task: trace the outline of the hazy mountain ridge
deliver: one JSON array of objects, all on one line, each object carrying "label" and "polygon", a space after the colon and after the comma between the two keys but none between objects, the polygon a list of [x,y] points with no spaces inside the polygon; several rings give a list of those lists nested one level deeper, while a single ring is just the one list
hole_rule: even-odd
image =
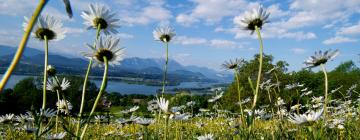
[{"label": "hazy mountain ridge", "polygon": [[[134,57],[130,58],[125,58],[121,63],[121,65],[109,68],[109,74],[115,76],[122,76],[126,75],[137,76],[141,77],[145,75],[150,76],[155,78],[159,78],[162,76],[163,68],[165,63],[165,59],[155,58],[145,58]],[[216,80],[219,81],[225,81],[233,79],[226,74],[220,73],[214,70],[205,67],[191,66],[184,66],[176,61],[174,60],[169,60],[169,77],[178,78],[184,77],[184,79],[205,81],[207,80],[212,81]],[[55,66],[60,72],[67,73],[83,74],[88,65],[88,61],[84,58],[71,58],[51,53],[49,55],[49,64]],[[33,66],[36,72],[40,71],[44,61],[43,51],[27,47],[21,60],[20,64],[22,67]],[[6,66],[8,66],[16,50],[16,48],[3,45],[0,45],[0,68],[0,72],[3,72]],[[98,75],[102,75],[102,70],[98,68],[93,70],[93,74]],[[26,71],[30,68],[25,68]],[[21,68],[17,68],[18,71]],[[223,77],[220,75],[226,75]]]}]

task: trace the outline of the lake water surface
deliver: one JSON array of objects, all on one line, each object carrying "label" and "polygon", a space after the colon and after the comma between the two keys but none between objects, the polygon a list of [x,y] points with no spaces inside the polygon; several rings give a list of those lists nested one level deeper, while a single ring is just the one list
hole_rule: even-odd
[{"label": "lake water surface", "polygon": [[[116,81],[108,81],[106,91],[111,92],[118,92],[124,94],[145,94],[149,95],[151,94],[155,94],[158,89],[161,89],[161,86],[153,86],[134,84],[129,84],[124,82]],[[173,89],[176,88],[204,88],[211,87],[217,83],[197,82],[183,82],[176,86],[167,86],[167,90]],[[5,87],[8,88],[12,88],[21,80],[28,77],[32,77],[33,76],[16,75],[12,75],[7,84]],[[99,88],[101,84],[101,80],[90,80],[94,82]],[[3,76],[1,75],[0,75],[1,78]]]}]

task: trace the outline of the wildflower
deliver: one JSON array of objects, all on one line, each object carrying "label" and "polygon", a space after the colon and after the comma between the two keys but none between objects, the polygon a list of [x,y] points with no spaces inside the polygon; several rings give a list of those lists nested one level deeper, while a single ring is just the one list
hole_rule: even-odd
[{"label": "wildflower", "polygon": [[344,126],[345,119],[339,118],[341,119],[334,119],[328,121],[330,122],[326,125],[330,128],[334,128],[343,129],[344,128],[343,124]]},{"label": "wildflower", "polygon": [[[45,36],[47,40],[52,40],[57,41],[63,39],[65,36],[66,30],[62,28],[62,23],[58,20],[56,19],[52,16],[47,15],[45,16],[39,16],[38,20],[32,31],[32,36],[42,41],[43,40],[45,40]],[[29,20],[26,16],[25,19],[26,23],[23,23],[24,31],[27,28]]]},{"label": "wildflower", "polygon": [[226,69],[236,69],[242,66],[243,64],[244,66],[245,60],[243,59],[237,59],[237,58],[234,60],[225,61],[223,65],[222,63],[222,67]]},{"label": "wildflower", "polygon": [[287,110],[284,108],[279,108],[281,109],[277,111],[276,114],[280,116],[286,116],[287,114]]},{"label": "wildflower", "polygon": [[306,88],[302,89],[299,91],[304,92],[308,91],[308,88]]},{"label": "wildflower", "polygon": [[332,94],[340,90],[343,86],[341,84],[341,86],[335,89],[330,91],[331,95]]},{"label": "wildflower", "polygon": [[205,126],[207,124],[203,122],[196,122],[195,125],[199,128],[201,128]]},{"label": "wildflower", "polygon": [[17,116],[15,116],[15,119],[16,121],[21,123],[30,122],[34,121],[34,119],[31,115],[27,113],[28,114],[22,115],[24,114],[21,114]]},{"label": "wildflower", "polygon": [[208,100],[208,102],[214,102],[218,100],[223,96],[224,92],[222,91],[221,93]]},{"label": "wildflower", "polygon": [[56,74],[56,70],[52,65],[48,65],[47,68],[47,74],[51,77],[55,76]]},{"label": "wildflower", "polygon": [[58,139],[62,139],[66,136],[66,132],[62,132],[60,133],[52,134],[48,134],[45,136],[44,137],[45,139],[54,140]]},{"label": "wildflower", "polygon": [[301,104],[297,104],[292,106],[291,107],[290,109],[294,111],[295,110],[302,108],[302,105]]},{"label": "wildflower", "polygon": [[125,110],[121,111],[121,113],[126,114],[134,112],[139,109],[139,106],[135,106],[129,109],[130,110]]},{"label": "wildflower", "polygon": [[[44,116],[48,118],[54,117],[56,112],[56,110],[47,108],[47,110],[46,108],[42,114]],[[40,109],[40,112],[42,112],[42,109]]]},{"label": "wildflower", "polygon": [[121,60],[123,60],[123,56],[124,52],[123,48],[119,48],[117,47],[119,43],[120,39],[116,37],[108,36],[104,36],[106,37],[100,37],[96,42],[96,48],[88,44],[87,46],[92,50],[92,53],[83,53],[84,56],[89,58],[91,59],[95,59],[97,63],[98,64],[94,64],[94,66],[103,66],[101,65],[105,62],[104,58],[106,58],[109,64],[113,66],[115,65],[119,65]]},{"label": "wildflower", "polygon": [[100,122],[106,119],[106,116],[102,115],[98,115],[94,116],[94,118],[96,122]]},{"label": "wildflower", "polygon": [[197,103],[194,101],[189,101],[191,102],[187,102],[186,104],[188,107],[193,106]]},{"label": "wildflower", "polygon": [[61,91],[63,91],[70,87],[70,82],[65,78],[63,78],[61,84],[57,77],[53,77],[51,81],[50,79],[47,83],[47,87],[46,85],[47,90],[50,90],[54,92],[58,90]]},{"label": "wildflower", "polygon": [[157,111],[155,110],[159,109],[159,105],[157,104],[157,100],[152,100],[148,102],[148,106],[147,107],[148,111]]},{"label": "wildflower", "polygon": [[279,97],[277,99],[276,106],[280,106],[285,105],[285,104],[284,100]]},{"label": "wildflower", "polygon": [[90,4],[89,7],[90,10],[88,11],[83,11],[81,16],[85,21],[84,23],[87,27],[87,29],[98,29],[98,27],[102,30],[103,30],[106,35],[108,35],[111,33],[115,34],[119,32],[115,29],[120,27],[119,22],[118,24],[119,19],[115,18],[115,13],[111,13],[111,12],[105,5],[97,4]]},{"label": "wildflower", "polygon": [[347,95],[351,95],[352,91],[356,89],[357,88],[357,84],[352,85],[348,90],[347,88]]},{"label": "wildflower", "polygon": [[33,133],[38,129],[28,124],[27,124],[25,125],[21,128],[21,129],[28,133]]},{"label": "wildflower", "polygon": [[265,73],[265,74],[269,74],[278,69],[280,68],[278,66],[274,66],[274,67],[266,72]]},{"label": "wildflower", "polygon": [[211,110],[207,109],[200,108],[199,111],[202,112],[209,112]]},{"label": "wildflower", "polygon": [[245,104],[251,101],[251,99],[249,97],[247,98],[243,100],[242,100],[241,104]]},{"label": "wildflower", "polygon": [[311,102],[314,103],[319,103],[323,102],[323,98],[325,97],[322,96],[318,96],[320,97],[312,97],[312,98]]},{"label": "wildflower", "polygon": [[211,134],[206,134],[202,136],[197,137],[197,140],[214,140],[214,135],[210,133]]},{"label": "wildflower", "polygon": [[179,114],[173,115],[175,116],[171,119],[176,120],[188,120],[191,116],[185,113],[183,114]]},{"label": "wildflower", "polygon": [[13,121],[14,120],[14,116],[16,115],[12,114],[5,114],[7,115],[0,116],[0,123],[9,123]]},{"label": "wildflower", "polygon": [[157,103],[159,107],[164,113],[168,113],[170,111],[168,109],[169,105],[169,101],[162,97],[161,97],[157,99]]},{"label": "wildflower", "polygon": [[145,126],[147,126],[153,123],[154,123],[154,119],[144,118],[140,118],[136,120],[135,123]]},{"label": "wildflower", "polygon": [[59,109],[61,113],[62,112],[66,114],[70,113],[67,111],[70,111],[72,109],[72,105],[69,101],[65,100],[59,100],[59,102],[58,100],[56,104],[58,111]]},{"label": "wildflower", "polygon": [[171,112],[179,112],[184,109],[182,106],[173,106],[175,107],[171,107],[170,111],[171,109]]},{"label": "wildflower", "polygon": [[168,26],[159,26],[161,27],[157,27],[153,32],[153,36],[155,39],[156,40],[162,41],[162,42],[166,43],[170,42],[175,35],[176,35],[175,31],[172,27]]},{"label": "wildflower", "polygon": [[324,64],[328,61],[334,59],[338,54],[339,56],[339,51],[337,50],[334,51],[328,50],[323,53],[322,52],[322,51],[317,52],[316,51],[314,56],[310,56],[304,63],[306,67],[307,68],[311,68],[319,66],[319,65]]},{"label": "wildflower", "polygon": [[290,115],[288,119],[288,120],[293,123],[298,124],[308,123],[313,122],[319,119],[322,115],[324,111],[324,109],[321,109],[321,110],[317,112],[311,111],[311,112],[307,114],[303,114],[297,115],[298,114]]},{"label": "wildflower", "polygon": [[289,84],[285,86],[285,89],[290,90],[296,88],[305,86],[303,85],[305,84],[295,83],[293,84]]},{"label": "wildflower", "polygon": [[241,19],[240,23],[239,23],[241,27],[245,30],[249,30],[251,31],[251,35],[255,30],[257,26],[260,30],[265,23],[269,23],[270,21],[268,20],[270,13],[266,12],[268,11],[261,6],[263,5],[260,5],[257,9],[253,9],[252,12],[246,11],[243,19]]},{"label": "wildflower", "polygon": [[299,96],[301,97],[309,95],[313,93],[313,91],[308,91],[303,93]]}]

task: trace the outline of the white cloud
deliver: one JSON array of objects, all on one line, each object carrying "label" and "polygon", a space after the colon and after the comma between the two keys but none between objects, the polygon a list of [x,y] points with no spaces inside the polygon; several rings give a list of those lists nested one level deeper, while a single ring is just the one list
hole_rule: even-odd
[{"label": "white cloud", "polygon": [[218,48],[226,48],[233,49],[240,48],[244,48],[244,45],[248,42],[242,43],[238,43],[230,40],[220,39],[213,39],[209,40],[204,38],[195,37],[181,36],[177,36],[179,37],[175,37],[174,42],[176,44],[185,45],[192,46],[190,45],[201,46],[206,46]]},{"label": "white cloud", "polygon": [[303,54],[307,51],[305,49],[301,48],[292,48],[291,51],[296,54]]},{"label": "white cloud", "polygon": [[26,0],[2,0],[0,4],[0,14],[7,15],[15,16],[24,15],[28,13],[32,13],[32,10],[30,9],[35,9],[37,2]]},{"label": "white cloud", "polygon": [[233,41],[228,40],[216,39],[212,39],[214,40],[210,40],[210,46],[211,46],[219,48],[243,48],[243,46]]},{"label": "white cloud", "polygon": [[203,45],[207,44],[208,40],[207,42],[207,39],[202,38],[198,38],[183,36],[177,36],[174,38],[174,42],[175,44],[188,45]]},{"label": "white cloud", "polygon": [[196,18],[190,15],[184,14],[180,14],[176,17],[176,21],[180,24],[185,26],[189,26],[193,24],[194,23],[198,22],[200,21]]},{"label": "white cloud", "polygon": [[122,24],[130,26],[137,25],[145,25],[156,22],[167,22],[173,17],[171,11],[165,8],[164,4],[166,3],[162,0],[149,1],[147,2],[147,6],[141,7],[136,6],[132,6],[131,8],[126,7],[128,8],[116,7],[124,9],[119,12],[120,20],[124,23]]},{"label": "white cloud", "polygon": [[298,40],[303,40],[316,39],[317,37],[315,33],[309,32],[305,33],[301,31],[299,32],[288,32],[284,34],[279,36],[281,38],[292,38]]},{"label": "white cloud", "polygon": [[244,9],[241,9],[246,6],[247,2],[244,0],[190,0],[196,5],[194,9],[192,9],[190,13],[182,13],[177,16],[177,22],[183,25],[189,26],[190,25],[200,20],[204,20],[207,23],[211,23],[209,24],[215,23],[220,21],[225,17],[234,15],[240,11]]},{"label": "white cloud", "polygon": [[122,39],[130,39],[134,38],[134,35],[125,33],[118,33],[118,35],[116,36],[118,36]]},{"label": "white cloud", "polygon": [[359,21],[356,25],[345,27],[340,28],[336,33],[336,34],[341,35],[356,35],[360,34],[360,23]]},{"label": "white cloud", "polygon": [[66,34],[80,34],[85,32],[85,29],[79,28],[65,27],[64,29],[66,30]]},{"label": "white cloud", "polygon": [[357,42],[357,40],[355,39],[345,37],[339,36],[335,36],[337,37],[330,38],[324,41],[323,40],[323,44],[329,45],[342,43],[346,43]]}]

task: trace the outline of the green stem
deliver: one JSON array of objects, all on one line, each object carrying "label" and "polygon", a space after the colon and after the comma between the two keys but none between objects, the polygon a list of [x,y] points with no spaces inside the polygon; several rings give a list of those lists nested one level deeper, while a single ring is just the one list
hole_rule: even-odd
[{"label": "green stem", "polygon": [[44,69],[43,84],[43,98],[42,111],[44,111],[46,106],[46,93],[47,77],[47,73],[48,57],[48,41],[47,36],[44,36],[45,47],[44,51],[45,55],[44,65]]},{"label": "green stem", "polygon": [[[56,134],[58,131],[58,121],[59,113],[59,109],[57,106],[57,112],[56,119],[55,132]],[[58,103],[60,100],[60,94],[58,90],[56,90],[57,94]]]},{"label": "green stem", "polygon": [[39,131],[38,135],[40,135],[42,126],[41,120],[42,121],[43,112],[45,111],[46,103],[46,93],[47,77],[47,73],[48,57],[48,41],[47,36],[44,36],[45,47],[44,51],[45,55],[44,60],[45,58],[44,63],[44,70],[43,74],[44,72],[43,79],[43,99],[42,108],[40,114],[40,118]]},{"label": "green stem", "polygon": [[166,81],[167,76],[168,62],[168,44],[166,41],[165,45],[166,43],[165,47],[166,45],[166,60],[164,68],[163,81],[162,94],[162,98],[163,96],[165,91]]},{"label": "green stem", "polygon": [[87,122],[85,125],[85,126],[80,137],[80,139],[84,139],[83,138],[86,132],[88,126],[88,122],[91,118],[93,114],[94,113],[98,103],[102,95],[105,90],[107,82],[108,65],[108,61],[106,57],[104,56],[103,58],[105,67],[104,71],[103,80],[101,85],[100,90],[93,105],[92,109],[88,117]]},{"label": "green stem", "polygon": [[270,90],[267,90],[269,100],[272,113],[273,117],[275,113],[274,114],[274,110],[272,104],[273,104],[271,99]]},{"label": "green stem", "polygon": [[30,20],[27,27],[26,28],[23,36],[17,50],[15,55],[10,65],[7,70],[3,76],[1,81],[0,84],[0,93],[1,93],[10,77],[16,66],[20,60],[29,37],[32,29],[35,24],[38,17],[48,1],[49,0],[40,0],[40,2],[34,12],[33,15]]},{"label": "green stem", "polygon": [[324,109],[324,122],[326,121],[327,113],[328,96],[328,79],[326,69],[324,65],[325,64],[322,64],[320,65],[322,70],[324,74],[325,86],[325,94]]},{"label": "green stem", "polygon": [[258,97],[259,89],[261,78],[262,71],[263,57],[263,44],[261,36],[259,27],[255,26],[256,31],[258,36],[258,39],[260,43],[259,56],[259,68],[257,80],[255,92],[254,99],[252,106],[252,119],[253,125],[255,120],[254,114],[255,116],[255,110],[256,104]]},{"label": "green stem", "polygon": [[[87,84],[89,75],[91,68],[93,60],[91,59],[90,58],[89,62],[85,77],[83,85],[81,101],[81,104],[78,116],[79,117],[78,120],[76,128],[76,136],[80,135],[79,134],[80,127],[82,115],[85,101],[85,97]],[[100,29],[101,25],[100,23],[97,28],[96,37],[94,43],[94,48],[96,48],[96,43],[100,35],[101,27]]]},{"label": "green stem", "polygon": [[237,69],[236,68],[234,72],[236,79],[237,87],[238,97],[240,108],[242,122],[243,121],[244,113],[243,115],[243,110],[241,102],[241,94],[240,85],[239,81],[240,83],[239,78],[239,74]]}]

